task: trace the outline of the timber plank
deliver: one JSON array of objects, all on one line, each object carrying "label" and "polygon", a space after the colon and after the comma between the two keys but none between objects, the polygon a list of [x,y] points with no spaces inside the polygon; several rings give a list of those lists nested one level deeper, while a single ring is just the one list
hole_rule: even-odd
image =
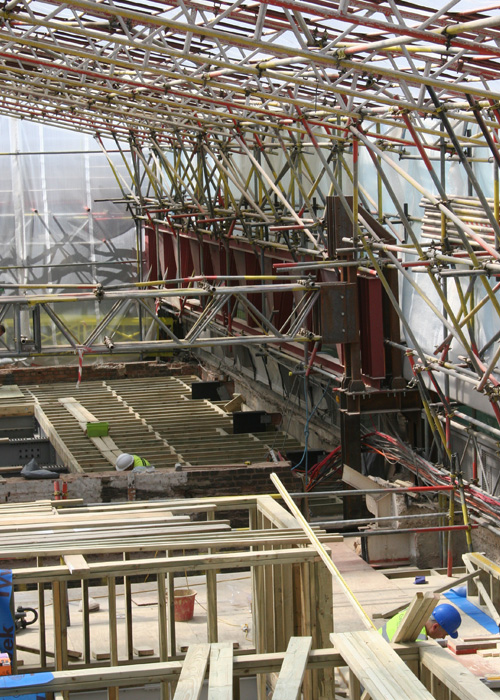
[{"label": "timber plank", "polygon": [[411,642],[415,641],[418,635],[424,626],[425,623],[429,618],[439,601],[439,595],[434,593],[427,593],[417,592],[409,606],[392,639],[393,643]]},{"label": "timber plank", "polygon": [[308,660],[308,656],[312,645],[312,637],[292,637],[289,642],[286,653],[273,696],[273,700],[297,700],[300,696],[301,688]]},{"label": "timber plank", "polygon": [[67,554],[63,556],[64,563],[68,566],[70,573],[78,573],[82,571],[87,571],[89,567],[87,562],[84,556],[80,554]]},{"label": "timber plank", "polygon": [[335,647],[340,653],[354,675],[368,693],[372,700],[434,700],[432,696],[386,641],[374,630],[365,630],[357,632],[333,633],[331,639]]},{"label": "timber plank", "polygon": [[209,677],[208,700],[232,700],[233,696],[233,644],[230,642],[212,643],[210,650],[210,666]]},{"label": "timber plank", "polygon": [[188,649],[174,696],[174,700],[197,700],[200,696],[208,663],[210,648],[210,644],[193,644]]},{"label": "timber plank", "polygon": [[493,691],[487,687],[462,664],[439,646],[429,642],[420,642],[419,649],[421,667],[426,669],[448,687],[454,695],[452,696],[463,700],[492,700],[498,696]]}]

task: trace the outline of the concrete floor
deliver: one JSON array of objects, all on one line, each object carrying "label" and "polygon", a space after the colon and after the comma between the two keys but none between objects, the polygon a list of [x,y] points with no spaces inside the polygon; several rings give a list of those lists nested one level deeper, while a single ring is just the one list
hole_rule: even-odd
[{"label": "concrete floor", "polygon": [[[219,641],[236,641],[241,649],[252,648],[251,580],[249,573],[237,572],[233,574],[218,574],[218,596],[221,615],[218,619]],[[134,638],[134,648],[143,647],[152,649],[155,655],[159,653],[157,593],[154,581],[133,584],[132,607]],[[203,576],[176,579],[175,588],[188,588],[196,590],[194,617],[188,622],[176,622],[176,653],[181,653],[181,646],[207,641],[206,610],[206,584]],[[106,587],[92,587],[89,595],[100,604],[100,611],[91,613],[91,650],[94,655],[109,651],[108,603]],[[83,648],[83,629],[82,614],[78,609],[81,598],[80,589],[71,587],[68,591],[70,622],[68,633],[68,649],[81,652]],[[117,620],[119,651],[119,658],[126,659],[125,601],[122,586],[117,585]],[[16,642],[24,646],[38,648],[38,623],[18,633]],[[46,591],[47,647],[53,652],[52,637],[53,624],[51,592]],[[16,592],[15,604],[37,608],[37,592]],[[27,666],[38,663],[38,655],[22,651],[19,656]]]}]

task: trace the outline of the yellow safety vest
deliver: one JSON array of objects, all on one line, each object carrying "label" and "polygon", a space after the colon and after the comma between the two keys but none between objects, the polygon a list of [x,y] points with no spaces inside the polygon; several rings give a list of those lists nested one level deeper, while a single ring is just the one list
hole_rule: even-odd
[{"label": "yellow safety vest", "polygon": [[[377,631],[383,636],[386,641],[391,642],[403,618],[406,613],[406,609],[398,613],[388,620],[386,624],[381,628]],[[414,641],[421,641],[427,639],[427,635],[425,626],[424,626]]]}]

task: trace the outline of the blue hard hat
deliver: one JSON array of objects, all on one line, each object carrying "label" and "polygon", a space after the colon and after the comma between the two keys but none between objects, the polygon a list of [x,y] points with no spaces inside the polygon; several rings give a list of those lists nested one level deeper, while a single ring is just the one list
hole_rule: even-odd
[{"label": "blue hard hat", "polygon": [[455,639],[459,636],[457,631],[462,621],[460,614],[456,608],[449,604],[441,604],[436,606],[433,611],[432,618],[445,630],[446,634]]}]

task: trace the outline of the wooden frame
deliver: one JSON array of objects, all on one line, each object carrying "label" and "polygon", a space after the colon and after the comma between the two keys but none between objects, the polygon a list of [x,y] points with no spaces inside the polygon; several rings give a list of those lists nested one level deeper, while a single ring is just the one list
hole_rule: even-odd
[{"label": "wooden frame", "polygon": [[[320,693],[312,695],[305,682],[305,676],[320,670],[333,676],[335,670],[348,664],[351,678],[348,700],[360,700],[360,678],[370,691],[372,700],[404,699],[421,700],[492,700],[497,696],[443,649],[430,641],[401,645],[389,645],[373,629],[359,632],[334,634],[335,648],[310,649],[313,640],[309,637],[291,638],[287,651],[264,654],[233,655],[232,645],[227,643],[200,644],[192,645],[183,659],[103,668],[92,668],[54,672],[52,681],[37,684],[37,676],[33,677],[29,691],[33,693],[45,693],[48,700],[59,697],[61,693],[70,698],[73,692],[108,689],[108,697],[118,697],[120,688],[155,684],[172,688],[174,700],[196,700],[208,673],[208,700],[238,700],[239,679],[266,673],[278,675],[273,698],[291,700],[298,697],[301,689],[305,700],[324,700],[336,697],[333,688],[328,695]],[[26,687],[11,685],[8,693],[26,692]]]},{"label": "wooden frame", "polygon": [[[69,697],[76,691],[107,688],[109,699],[118,700],[120,688],[159,682],[162,700],[196,700],[208,672],[209,700],[239,700],[239,678],[256,675],[258,700],[264,700],[271,685],[277,698],[319,700],[335,697],[335,668],[349,665],[349,700],[360,700],[362,685],[374,700],[401,697],[402,686],[410,698],[446,700],[485,700],[495,695],[453,658],[433,643],[387,644],[375,630],[333,634],[332,575],[299,526],[297,519],[270,496],[242,496],[238,497],[114,504],[86,507],[76,502],[41,502],[24,506],[24,513],[15,505],[0,506],[3,523],[1,558],[15,557],[21,565],[13,569],[13,606],[18,589],[37,587],[40,612],[39,665],[23,667],[27,672],[51,671],[55,679],[30,691],[47,692],[49,698]],[[254,648],[242,653],[218,639],[217,571],[249,570],[252,582]],[[177,630],[173,613],[173,595],[175,576],[186,571],[203,574],[207,587],[206,643],[190,646],[186,655],[177,651]],[[153,656],[134,658],[134,616],[132,612],[133,578],[147,575],[157,588],[158,619]],[[93,660],[89,602],[92,581],[107,585],[109,652],[104,659]],[[68,647],[67,607],[68,587],[76,585],[82,594],[84,640],[80,659]],[[233,530],[224,515],[229,511],[245,512],[250,528]],[[53,596],[54,636],[49,640],[44,605],[50,588]],[[116,620],[117,584],[125,597],[125,620]],[[336,538],[315,529],[319,542]],[[118,639],[125,639],[125,653],[120,653]],[[67,545],[68,533],[72,533],[73,541]],[[90,558],[99,553],[97,562]]]},{"label": "wooden frame", "polygon": [[[42,511],[38,505],[27,506],[22,517],[17,508],[2,507],[4,537],[0,551],[0,558],[19,560],[20,566],[13,569],[14,602],[17,590],[37,586],[39,605],[43,606],[51,589],[54,606],[54,628],[49,630],[45,614],[40,617],[39,664],[23,668],[27,671],[89,669],[99,663],[112,667],[130,664],[134,659],[134,616],[132,612],[133,578],[147,576],[157,590],[158,612],[157,632],[150,638],[155,651],[146,661],[167,662],[179,658],[177,633],[173,610],[174,577],[190,573],[204,576],[207,589],[206,644],[216,644],[218,640],[217,572],[247,570],[251,573],[254,644],[257,654],[284,652],[292,635],[311,636],[313,648],[330,646],[329,635],[333,630],[332,580],[326,568],[293,517],[269,495],[115,504],[87,507],[69,502],[68,506],[58,503],[56,509],[46,502]],[[109,650],[105,658],[93,659],[89,598],[92,585],[97,582],[106,584],[109,615]],[[66,611],[68,586],[76,587],[82,598],[83,641],[81,658],[75,659],[68,648]],[[333,673],[316,670],[306,673],[305,683],[313,687],[333,685]],[[227,511],[246,513],[250,528],[233,530],[224,516]],[[116,596],[123,591],[125,603],[124,620],[116,621]],[[262,698],[268,678],[266,672],[259,678]],[[317,530],[322,541],[339,538]],[[126,654],[119,650],[119,639],[126,639]],[[54,658],[46,652],[52,645]]]},{"label": "wooden frame", "polygon": [[498,611],[500,608],[500,566],[489,559],[481,553],[474,552],[461,555],[468,572],[479,571],[479,577],[471,579],[467,582],[467,593],[469,597],[478,596],[480,604],[484,602],[496,624],[500,626],[500,616]]}]

